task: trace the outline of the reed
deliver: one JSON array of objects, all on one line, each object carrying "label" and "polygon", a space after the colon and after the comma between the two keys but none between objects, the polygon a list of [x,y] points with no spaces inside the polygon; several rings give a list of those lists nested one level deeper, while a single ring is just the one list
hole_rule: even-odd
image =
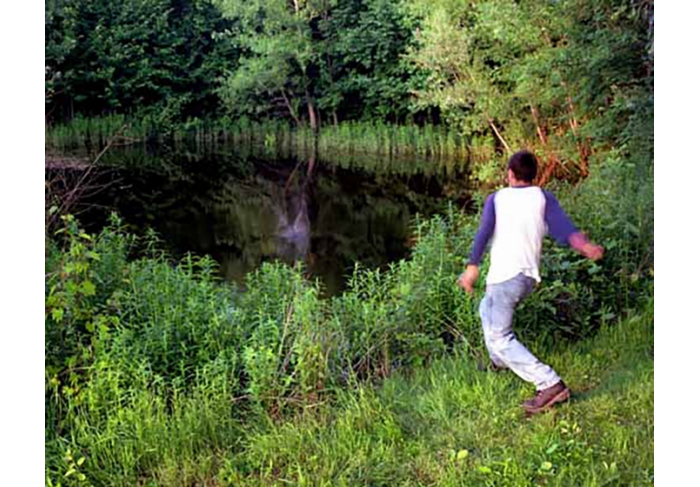
[{"label": "reed", "polygon": [[149,140],[193,140],[198,143],[212,143],[217,142],[243,146],[259,146],[274,154],[289,153],[306,156],[317,147],[319,157],[331,159],[336,156],[374,156],[390,160],[410,159],[416,157],[424,159],[467,159],[469,142],[456,131],[445,127],[392,125],[380,122],[344,121],[337,126],[325,124],[316,134],[307,127],[294,127],[283,121],[275,120],[254,121],[244,118],[234,120],[226,118],[212,121],[190,120],[178,126],[165,129],[149,118],[137,119],[119,115],[111,115],[94,118],[77,117],[69,123],[46,126],[45,141],[47,149],[59,152],[85,148],[97,151],[123,126],[127,126],[120,139],[119,144],[131,144],[144,143]]}]

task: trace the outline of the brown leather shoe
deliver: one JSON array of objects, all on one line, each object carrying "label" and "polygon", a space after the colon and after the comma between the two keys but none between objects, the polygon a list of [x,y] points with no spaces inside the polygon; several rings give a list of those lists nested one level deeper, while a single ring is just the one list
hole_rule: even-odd
[{"label": "brown leather shoe", "polygon": [[537,391],[536,396],[532,399],[525,401],[522,406],[528,414],[536,414],[546,410],[558,403],[567,401],[570,397],[570,391],[562,380],[555,385],[541,391]]}]

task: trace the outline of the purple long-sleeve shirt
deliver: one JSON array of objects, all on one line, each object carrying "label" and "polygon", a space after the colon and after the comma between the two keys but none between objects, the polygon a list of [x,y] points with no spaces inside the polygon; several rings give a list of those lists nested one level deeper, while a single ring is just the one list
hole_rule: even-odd
[{"label": "purple long-sleeve shirt", "polygon": [[[555,196],[550,191],[542,190],[545,197],[545,213],[544,218],[550,235],[559,243],[563,245],[569,244],[569,239],[571,235],[579,231],[561,207]],[[487,197],[484,207],[479,227],[469,259],[468,264],[478,265],[480,264],[487,245],[493,235],[496,221],[496,213],[494,201],[495,192]]]}]

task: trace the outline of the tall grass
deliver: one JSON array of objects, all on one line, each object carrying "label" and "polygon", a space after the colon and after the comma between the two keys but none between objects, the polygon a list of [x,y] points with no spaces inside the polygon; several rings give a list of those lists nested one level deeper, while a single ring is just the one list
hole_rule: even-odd
[{"label": "tall grass", "polygon": [[344,122],[336,126],[323,126],[316,136],[308,127],[293,128],[285,121],[252,121],[245,118],[233,120],[225,118],[214,121],[195,120],[172,126],[163,126],[153,119],[136,119],[118,115],[95,118],[77,118],[66,124],[53,125],[46,128],[45,137],[46,146],[55,151],[65,151],[88,147],[96,151],[105,146],[108,140],[126,125],[126,129],[121,134],[120,143],[142,143],[149,139],[165,138],[178,140],[187,139],[203,144],[224,143],[242,146],[255,146],[272,155],[308,157],[317,151],[318,157],[332,159],[337,157],[351,158],[371,156],[386,160],[395,160],[409,161],[415,159],[466,160],[469,154],[468,141],[453,130],[443,127],[396,126],[378,122]]},{"label": "tall grass", "polygon": [[107,144],[109,140],[119,132],[125,125],[127,129],[121,130],[122,143],[142,141],[152,134],[155,127],[149,125],[148,120],[134,120],[122,115],[109,115],[98,118],[77,117],[69,123],[46,126],[45,135],[45,143],[47,150],[60,151],[77,148],[88,147],[97,152]]}]

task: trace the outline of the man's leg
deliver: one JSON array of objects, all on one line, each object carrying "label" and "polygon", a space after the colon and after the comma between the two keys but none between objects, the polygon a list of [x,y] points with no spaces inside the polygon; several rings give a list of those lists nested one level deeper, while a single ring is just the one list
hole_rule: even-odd
[{"label": "man's leg", "polygon": [[496,354],[492,347],[491,342],[486,338],[489,336],[491,308],[493,304],[490,296],[487,293],[480,302],[479,313],[481,318],[485,344],[489,354],[491,362],[496,366],[502,368],[507,368],[507,366]]},{"label": "man's leg", "polygon": [[482,315],[485,339],[489,352],[523,379],[534,384],[538,391],[545,390],[559,383],[561,379],[551,367],[537,359],[531,352],[518,341],[512,329],[513,312],[518,303],[531,292],[534,280],[521,274],[505,282],[487,286],[487,292],[483,303],[483,312],[486,318]]}]

